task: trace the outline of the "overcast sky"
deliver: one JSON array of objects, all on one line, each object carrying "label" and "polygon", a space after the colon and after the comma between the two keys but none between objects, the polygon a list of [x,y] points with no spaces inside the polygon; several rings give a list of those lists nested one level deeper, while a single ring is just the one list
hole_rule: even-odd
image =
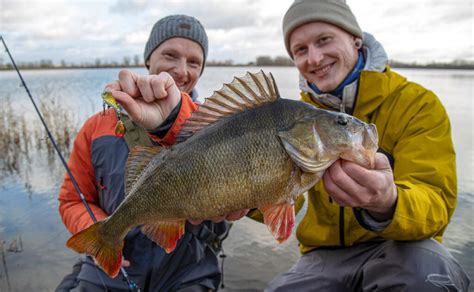
[{"label": "overcast sky", "polygon": [[[0,31],[17,62],[36,61],[43,59],[50,59],[57,63],[61,60],[78,63],[85,62],[94,62],[97,58],[120,61],[126,56],[142,55],[144,46],[152,26],[159,18],[171,14],[184,14],[193,15],[201,21],[208,32],[210,48],[208,59],[221,61],[231,59],[236,63],[248,63],[260,55],[279,56],[286,56],[282,38],[281,20],[293,0],[186,0],[180,1],[124,0],[81,1],[77,0],[0,0]],[[474,6],[472,0],[401,0],[393,1],[371,0],[347,0],[357,18],[362,29],[373,34],[384,46],[390,59],[408,62],[416,61],[422,63],[434,61],[440,62],[461,59],[474,61],[474,44],[473,30]],[[2,48],[0,56],[6,62],[6,56]]]}]

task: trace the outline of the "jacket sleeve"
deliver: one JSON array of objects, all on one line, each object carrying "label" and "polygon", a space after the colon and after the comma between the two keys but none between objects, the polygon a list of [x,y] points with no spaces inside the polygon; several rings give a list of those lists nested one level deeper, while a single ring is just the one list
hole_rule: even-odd
[{"label": "jacket sleeve", "polygon": [[[68,165],[78,185],[80,190],[84,196],[97,220],[104,219],[108,215],[99,207],[99,197],[95,179],[91,156],[91,133],[92,124],[90,119],[84,125],[79,132],[74,142],[73,149],[69,158]],[[92,225],[93,221],[86,209],[67,172],[66,172],[59,194],[59,212],[64,224],[69,231],[74,234]]]},{"label": "jacket sleeve", "polygon": [[[443,233],[447,226],[456,206],[457,192],[455,154],[453,143],[451,137],[451,128],[448,116],[442,104],[433,93],[424,89],[416,89],[412,92],[417,98],[411,98],[412,103],[397,107],[399,118],[392,121],[395,135],[387,139],[395,139],[393,151],[394,165],[394,178],[398,193],[398,198],[395,212],[391,223],[379,234],[385,238],[397,240],[416,240],[434,237],[440,241]],[[401,103],[405,99],[401,98]]]},{"label": "jacket sleeve", "polygon": [[154,135],[150,134],[150,137],[155,141],[162,145],[166,146],[170,146],[174,144],[180,132],[182,127],[186,120],[190,117],[192,113],[198,109],[198,104],[193,102],[191,98],[187,93],[181,92],[181,106],[180,110],[176,119],[167,133],[162,139]]}]

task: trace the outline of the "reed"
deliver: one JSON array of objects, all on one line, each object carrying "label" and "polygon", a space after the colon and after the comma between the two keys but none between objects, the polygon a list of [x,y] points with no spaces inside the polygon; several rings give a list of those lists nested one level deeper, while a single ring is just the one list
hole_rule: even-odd
[{"label": "reed", "polygon": [[[1,173],[0,178],[13,174],[19,174],[24,178],[29,176],[24,171],[30,167],[32,159],[47,159],[47,164],[54,166],[59,160],[53,146],[46,133],[46,131],[36,114],[32,112],[26,112],[13,106],[10,96],[3,97],[3,105],[0,109],[0,169]],[[72,147],[72,143],[79,129],[78,119],[75,113],[61,104],[58,99],[48,94],[39,98],[39,105],[42,115],[63,155],[67,159],[70,153]]]}]

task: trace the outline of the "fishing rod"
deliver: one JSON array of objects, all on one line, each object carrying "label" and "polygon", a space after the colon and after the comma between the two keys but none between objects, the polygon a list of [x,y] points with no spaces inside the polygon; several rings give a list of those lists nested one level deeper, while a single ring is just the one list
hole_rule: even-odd
[{"label": "fishing rod", "polygon": [[[27,93],[29,98],[33,105],[44,127],[50,140],[70,178],[73,184],[75,189],[79,195],[87,211],[94,223],[98,222],[85,198],[78,185],[59,148],[46,123],[30,92],[10,52],[2,35],[0,35],[0,38],[11,61],[13,66],[22,82],[22,85],[25,89]],[[140,291],[137,285],[131,280],[129,278],[127,273],[122,266],[120,270],[122,274],[124,279],[127,283],[129,289],[133,291]]]}]

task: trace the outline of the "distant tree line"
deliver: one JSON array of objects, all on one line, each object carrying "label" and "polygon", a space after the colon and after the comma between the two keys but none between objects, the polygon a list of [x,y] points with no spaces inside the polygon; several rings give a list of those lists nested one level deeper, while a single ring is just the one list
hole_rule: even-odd
[{"label": "distant tree line", "polygon": [[[121,62],[115,61],[110,61],[98,58],[93,62],[84,62],[79,64],[73,63],[69,63],[62,59],[57,65],[51,59],[44,59],[33,62],[20,62],[17,64],[20,69],[46,69],[69,68],[111,68],[134,67],[144,67],[144,63],[139,55],[132,56],[134,57],[124,56]],[[239,64],[234,63],[234,61],[230,59],[222,61],[210,60],[206,61],[206,66],[294,66],[293,62],[289,57],[283,56],[278,56],[274,57],[268,56],[258,56],[254,62],[243,63]],[[409,63],[393,60],[389,60],[390,67],[401,68],[423,68],[446,69],[474,69],[474,61],[462,60],[455,60],[451,62],[433,62],[425,64],[420,64],[415,62]],[[14,66],[9,62],[5,62],[5,59],[0,56],[0,70],[12,70]]]},{"label": "distant tree line", "polygon": [[[71,62],[66,62],[65,60],[61,60],[59,64],[55,64],[52,60],[48,59],[43,59],[39,61],[29,62],[18,62],[17,65],[20,69],[50,69],[73,68],[104,68],[127,67],[144,67],[144,64],[141,60],[140,56],[136,55],[132,57],[124,56],[121,62],[115,61],[111,61],[98,58],[93,62],[83,62],[78,64]],[[9,70],[13,69],[13,65],[9,62],[5,62],[1,56],[0,58],[0,70]]]},{"label": "distant tree line", "polygon": [[394,60],[389,60],[390,66],[396,68],[421,68],[444,69],[465,69],[474,70],[474,61],[460,60],[455,60],[451,62],[432,62],[424,64],[420,64],[416,62],[407,63]]},{"label": "distant tree line", "polygon": [[229,59],[228,60],[220,61],[213,60],[209,60],[206,62],[206,66],[234,66],[234,61]]},{"label": "distant tree line", "polygon": [[282,56],[277,56],[273,58],[269,56],[257,56],[255,65],[260,66],[292,66],[294,65],[292,60],[288,57]]}]

